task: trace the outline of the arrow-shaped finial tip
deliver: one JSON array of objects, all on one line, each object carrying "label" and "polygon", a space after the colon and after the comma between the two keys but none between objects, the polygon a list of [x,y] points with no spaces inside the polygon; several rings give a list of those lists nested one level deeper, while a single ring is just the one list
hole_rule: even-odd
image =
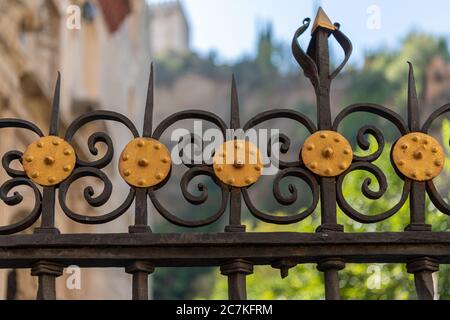
[{"label": "arrow-shaped finial tip", "polygon": [[315,19],[312,29],[312,33],[313,33],[319,28],[323,28],[334,31],[336,28],[333,24],[330,19],[325,12],[322,7],[319,7]]}]

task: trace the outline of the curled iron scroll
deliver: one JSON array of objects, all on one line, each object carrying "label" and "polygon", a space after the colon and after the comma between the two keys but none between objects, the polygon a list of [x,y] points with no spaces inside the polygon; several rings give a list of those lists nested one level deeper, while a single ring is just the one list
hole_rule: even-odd
[{"label": "curled iron scroll", "polygon": [[[294,57],[304,71],[305,76],[309,78],[315,90],[318,90],[320,83],[320,79],[318,73],[316,50],[315,45],[316,38],[313,36],[308,47],[307,52],[303,50],[298,40],[301,35],[308,29],[311,20],[307,18],[303,20],[303,24],[295,33],[291,46]],[[334,23],[335,29],[330,32],[344,51],[344,59],[330,75],[331,80],[335,78],[347,63],[353,50],[351,42],[340,30],[340,24]]]},{"label": "curled iron scroll", "polygon": [[295,223],[303,220],[313,213],[317,205],[319,198],[319,185],[315,176],[305,169],[297,167],[299,168],[287,168],[279,171],[276,176],[273,185],[273,193],[276,200],[279,203],[286,206],[294,204],[298,199],[298,194],[297,189],[293,184],[289,184],[288,187],[289,195],[285,196],[281,190],[281,181],[287,177],[296,177],[307,183],[312,193],[312,202],[310,206],[304,210],[292,216],[276,216],[265,213],[257,209],[255,205],[252,202],[247,189],[243,187],[242,192],[243,198],[246,205],[251,214],[262,221],[269,223],[282,225]]},{"label": "curled iron scroll", "polygon": [[[368,150],[370,146],[370,141],[364,137],[368,134],[372,135],[377,142],[377,149],[372,153],[366,156],[360,156],[354,155],[354,162],[346,172],[337,178],[337,200],[340,207],[349,217],[361,223],[373,223],[385,220],[395,214],[401,208],[408,198],[411,182],[408,178],[405,180],[401,196],[399,202],[388,210],[382,213],[374,215],[366,215],[354,209],[345,199],[343,192],[343,183],[346,176],[351,172],[359,170],[366,171],[373,174],[377,180],[380,188],[376,191],[371,190],[370,186],[372,182],[372,178],[366,178],[363,182],[361,188],[362,193],[367,199],[376,200],[380,198],[386,193],[388,186],[387,180],[385,174],[376,166],[372,163],[380,157],[383,152],[385,145],[385,140],[382,132],[372,125],[365,125],[360,128],[357,135],[357,142],[359,147],[364,150]],[[377,115],[391,122],[399,131],[401,135],[407,134],[409,130],[403,119],[398,114],[387,108],[380,105],[366,103],[364,104],[356,104],[346,107],[336,118],[333,124],[333,129],[337,131],[340,124],[345,118],[351,114],[358,112],[365,112]]]},{"label": "curled iron scroll", "polygon": [[[17,160],[21,162],[22,152],[17,150],[12,150],[5,153],[2,158],[2,165],[7,174],[12,178],[3,183],[0,187],[0,198],[6,205],[13,206],[20,204],[23,200],[23,196],[16,190],[12,195],[8,195],[13,189],[19,186],[27,186],[33,191],[34,199],[34,205],[30,212],[23,218],[21,220],[10,225],[0,226],[0,235],[13,234],[24,230],[30,227],[39,218],[41,213],[42,197],[40,190],[37,187],[25,174],[23,170],[19,170],[11,168],[11,163]],[[43,132],[35,125],[29,121],[18,119],[0,119],[0,128],[19,128],[28,130],[34,133],[40,137],[44,136]]]},{"label": "curled iron scroll", "polygon": [[[366,103],[364,104],[356,104],[348,106],[342,111],[338,115],[335,119],[333,125],[333,130],[338,131],[339,126],[346,117],[354,113],[361,112],[365,112],[375,114],[389,121],[396,126],[402,136],[403,135],[409,132],[408,127],[402,118],[395,112],[383,106],[375,104]],[[369,150],[370,146],[369,141],[364,137],[368,134],[372,135],[375,139],[377,141],[378,147],[372,154],[365,156],[360,156],[354,155],[354,161],[357,162],[361,161],[364,162],[373,162],[381,156],[385,146],[385,141],[383,133],[379,129],[372,125],[365,125],[359,129],[357,136],[357,142],[359,147],[364,150]]]},{"label": "curled iron scroll", "polygon": [[0,233],[1,235],[17,233],[26,229],[35,223],[39,217],[41,213],[41,207],[42,199],[41,194],[39,190],[35,184],[29,179],[25,178],[14,178],[5,182],[0,188],[0,197],[7,205],[12,206],[17,205],[23,201],[23,196],[19,192],[15,191],[12,196],[8,193],[13,189],[18,186],[27,186],[31,188],[33,192],[34,196],[34,205],[32,209],[28,215],[19,221],[10,225],[0,227]]},{"label": "curled iron scroll", "polygon": [[182,219],[173,214],[163,206],[156,196],[155,190],[151,187],[148,191],[148,195],[156,209],[163,217],[172,223],[179,226],[191,228],[205,226],[213,223],[221,217],[225,211],[227,206],[229,195],[228,187],[218,181],[211,167],[203,166],[195,166],[186,171],[181,180],[180,185],[183,196],[190,203],[196,205],[200,205],[206,202],[208,198],[208,191],[207,186],[202,183],[197,184],[197,188],[200,192],[200,195],[193,195],[188,189],[190,184],[193,179],[199,176],[209,176],[213,181],[217,185],[221,188],[221,199],[219,209],[208,218],[196,220],[188,220]]},{"label": "curled iron scroll", "polygon": [[349,40],[347,36],[343,34],[340,30],[340,25],[337,23],[333,24],[335,25],[336,29],[332,31],[333,36],[342,48],[344,51],[344,58],[343,60],[337,68],[331,73],[330,78],[333,79],[337,76],[347,63],[351,55],[353,49],[351,41]]},{"label": "curled iron scroll", "polygon": [[130,207],[134,199],[135,193],[134,189],[130,188],[128,195],[124,202],[117,208],[106,214],[99,216],[87,216],[79,214],[71,210],[67,205],[67,195],[70,185],[75,181],[84,177],[94,177],[103,182],[103,190],[99,195],[95,196],[92,186],[85,187],[84,192],[84,197],[88,204],[95,208],[103,205],[110,199],[113,188],[110,179],[99,169],[92,167],[81,167],[76,169],[75,169],[71,176],[60,185],[59,200],[61,207],[67,216],[74,221],[84,224],[101,224],[109,222],[118,218]]},{"label": "curled iron scroll", "polygon": [[[80,128],[91,122],[103,120],[109,121],[113,121],[121,123],[130,130],[134,138],[139,137],[139,132],[131,121],[126,117],[120,113],[109,111],[94,111],[83,115],[76,119],[69,127],[64,138],[70,143]],[[113,158],[114,150],[113,144],[111,138],[105,132],[95,132],[88,138],[88,145],[90,153],[95,156],[98,154],[98,150],[96,146],[97,143],[102,143],[106,145],[107,149],[104,156],[97,160],[89,162],[77,158],[77,166],[85,166],[94,167],[99,169],[103,168],[109,164]]]},{"label": "curled iron scroll", "polygon": [[362,103],[358,104],[354,104],[347,107],[342,110],[335,119],[333,125],[333,130],[337,131],[338,127],[345,118],[351,114],[358,112],[365,112],[375,114],[389,121],[396,126],[399,131],[401,135],[406,135],[409,131],[408,127],[400,115],[393,111],[383,106],[375,104],[367,103]]},{"label": "curled iron scroll", "polygon": [[159,140],[166,130],[172,125],[179,121],[191,119],[194,120],[196,119],[210,122],[217,126],[222,132],[225,137],[226,134],[227,126],[223,120],[219,117],[213,113],[207,111],[199,110],[186,110],[173,114],[167,118],[162,121],[155,130],[152,136],[153,139]]},{"label": "curled iron scroll", "polygon": [[[318,183],[315,177],[306,170],[300,167],[302,164],[301,160],[286,162],[278,158],[278,165],[280,170],[277,174],[273,182],[273,193],[276,201],[282,205],[287,206],[294,204],[298,199],[298,195],[297,188],[292,184],[288,184],[288,190],[290,194],[286,197],[281,190],[281,181],[287,177],[296,177],[306,182],[312,193],[312,203],[310,207],[301,212],[291,216],[276,216],[265,213],[256,208],[252,201],[246,188],[242,189],[243,197],[249,211],[257,218],[268,223],[279,224],[290,224],[298,222],[309,216],[315,210],[319,198],[318,187]],[[305,115],[297,111],[289,109],[279,109],[277,110],[270,110],[259,114],[250,119],[244,126],[242,130],[246,131],[264,122],[277,119],[288,119],[293,120],[303,125],[310,133],[314,133],[317,129],[314,123]],[[280,152],[284,154],[289,151],[291,142],[285,134],[281,133],[277,136],[279,144]],[[270,158],[273,141],[271,136],[268,142],[268,155]]]},{"label": "curled iron scroll", "polygon": [[[228,187],[218,181],[211,166],[204,164],[194,164],[190,163],[185,165],[189,168],[184,174],[180,182],[181,191],[186,201],[194,205],[202,205],[208,200],[209,194],[206,184],[198,183],[197,188],[201,195],[194,195],[188,190],[192,180],[199,176],[207,176],[220,188],[221,198],[218,209],[207,218],[194,220],[187,220],[178,217],[163,206],[156,196],[156,190],[164,186],[160,186],[148,189],[148,195],[157,211],[167,220],[176,225],[184,227],[193,228],[204,226],[211,224],[218,220],[226,210],[229,194]],[[219,128],[225,140],[226,134],[227,126],[223,120],[213,113],[201,110],[186,110],[174,114],[163,120],[154,131],[152,137],[153,139],[160,140],[165,131],[176,122],[184,120],[201,120],[209,122]],[[190,143],[195,143],[199,139],[192,134],[188,137]]]},{"label": "curled iron scroll", "polygon": [[[430,199],[437,209],[446,215],[450,215],[450,205],[446,202],[442,196],[438,191],[435,186],[433,180],[429,180],[431,181],[427,181],[426,188],[428,196],[429,194]],[[422,128],[422,132],[428,133],[434,121],[438,118],[446,113],[450,112],[450,104],[446,104],[431,114],[424,124]],[[450,140],[449,145],[450,147]]]},{"label": "curled iron scroll", "polygon": [[[272,110],[266,111],[256,115],[252,118],[244,125],[243,130],[246,131],[262,123],[270,120],[281,119],[288,119],[293,120],[303,125],[310,133],[314,133],[317,129],[314,123],[305,115],[297,111],[289,109],[279,109],[277,110]],[[290,147],[290,139],[284,134],[280,133],[277,138],[280,145],[280,152],[285,154],[289,151]],[[282,169],[290,167],[297,167],[301,165],[301,161],[294,161],[288,162],[282,161],[279,158],[279,168]],[[267,149],[269,153],[268,155],[270,158],[271,154],[272,146],[274,141],[270,138],[268,142],[268,147]]]},{"label": "curled iron scroll", "polygon": [[312,58],[307,54],[305,52],[302,48],[298,40],[298,38],[308,29],[311,19],[307,18],[303,20],[303,24],[295,33],[293,38],[291,47],[292,49],[293,55],[296,60],[303,70],[306,77],[308,77],[315,88],[319,87],[319,80],[318,69],[316,64]]},{"label": "curled iron scroll", "polygon": [[[63,182],[59,187],[59,200],[61,207],[66,215],[71,219],[82,224],[101,224],[109,222],[121,216],[131,205],[134,199],[135,191],[131,187],[125,200],[116,208],[105,214],[98,216],[86,216],[75,212],[70,209],[67,204],[67,194],[72,184],[79,179],[86,177],[93,177],[101,181],[103,185],[103,190],[99,195],[95,196],[93,186],[86,186],[83,193],[86,201],[91,207],[99,207],[105,204],[111,198],[113,187],[111,182],[107,175],[100,170],[110,164],[113,158],[114,152],[114,146],[111,138],[107,133],[101,132],[94,132],[88,139],[88,147],[91,154],[95,156],[98,154],[97,143],[103,143],[106,147],[106,152],[101,158],[93,161],[85,161],[77,158],[77,167],[68,179]],[[129,129],[134,138],[139,137],[139,132],[131,121],[123,115],[112,111],[94,111],[83,115],[76,119],[69,127],[64,138],[70,143],[79,129],[90,122],[102,120],[118,122],[122,124]]]},{"label": "curled iron scroll", "polygon": [[345,178],[349,173],[357,170],[361,170],[369,172],[375,176],[379,185],[379,189],[376,191],[371,190],[370,186],[372,183],[372,179],[368,177],[363,181],[361,188],[363,195],[369,199],[374,200],[380,199],[386,192],[388,187],[386,177],[380,168],[369,162],[354,162],[345,173],[338,177],[337,182],[337,202],[342,211],[351,218],[361,223],[375,223],[387,219],[397,213],[404,204],[408,198],[411,186],[411,181],[408,179],[405,180],[400,200],[392,208],[382,213],[374,215],[368,215],[361,213],[353,208],[346,200],[343,193],[343,182]]}]

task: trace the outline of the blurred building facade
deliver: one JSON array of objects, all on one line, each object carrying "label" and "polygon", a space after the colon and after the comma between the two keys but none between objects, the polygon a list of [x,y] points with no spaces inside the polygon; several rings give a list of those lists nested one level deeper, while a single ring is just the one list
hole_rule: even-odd
[{"label": "blurred building facade", "polygon": [[150,23],[150,33],[151,53],[153,57],[160,57],[171,52],[180,53],[189,52],[190,29],[182,4],[178,1],[166,1],[150,5],[150,12],[151,16]]},{"label": "blurred building facade", "polygon": [[423,97],[426,106],[430,108],[429,112],[433,111],[438,107],[446,103],[450,100],[450,64],[441,56],[435,56],[430,62],[426,72],[424,81],[425,85]]},{"label": "blurred building facade", "polygon": [[[144,0],[2,0],[0,4],[2,15],[0,22],[0,117],[28,119],[46,131],[50,120],[50,109],[57,72],[61,71],[62,76],[61,99],[61,125],[63,133],[68,124],[83,113],[97,109],[113,110],[127,115],[138,128],[142,127],[142,115],[145,103],[150,64],[153,53],[161,53],[166,50],[188,50],[188,32],[187,23],[180,3],[174,2],[151,6]],[[82,270],[81,290],[69,290],[66,285],[67,274],[57,279],[57,297],[65,299],[127,299],[131,297],[131,277],[122,270],[104,270]],[[30,270],[1,270],[0,275],[0,298],[31,299],[36,298],[37,280],[30,276]],[[132,218],[129,214],[114,222],[99,227],[83,226],[71,221],[57,208],[57,227],[64,233],[83,232],[127,232],[128,225],[132,224]],[[121,131],[100,123],[83,128],[75,142],[78,156],[88,158],[87,139],[93,131],[103,130],[110,134],[114,142],[115,149],[118,153],[131,137]],[[4,129],[0,154],[13,149],[22,150],[37,137],[22,130]],[[0,225],[6,225],[16,220],[34,204],[28,203],[25,196],[24,202],[15,209],[1,204]],[[113,193],[119,195],[126,194],[127,186],[119,177],[113,163],[107,170],[115,189]],[[80,193],[72,198],[73,210],[87,214],[92,213]],[[123,199],[114,195],[102,212],[106,212],[117,207]],[[80,28],[71,27],[70,22],[80,17]],[[8,178],[2,171],[0,178],[4,181]]]}]

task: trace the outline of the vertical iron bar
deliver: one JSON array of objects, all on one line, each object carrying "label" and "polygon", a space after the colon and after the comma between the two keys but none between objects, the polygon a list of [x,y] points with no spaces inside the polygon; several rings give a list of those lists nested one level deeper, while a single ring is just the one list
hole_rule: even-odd
[{"label": "vertical iron bar", "polygon": [[[37,299],[44,300],[52,300],[56,299],[56,294],[55,285],[56,277],[58,277],[62,274],[63,266],[58,263],[47,261],[39,261],[33,267],[31,271],[32,276],[39,276]],[[59,230],[55,226],[55,200],[56,186],[44,186],[43,191],[41,221],[41,225],[33,231],[36,233],[45,233],[60,234]],[[58,73],[52,105],[52,110],[49,131],[49,135],[58,136],[59,126],[60,94],[61,76],[59,72]]]},{"label": "vertical iron bar", "polygon": [[[59,233],[59,230],[55,226],[55,196],[56,186],[47,186],[43,188],[42,212],[41,219],[41,226],[34,231],[40,233]],[[49,131],[49,135],[58,136],[59,124],[60,97],[61,77],[59,71],[56,82],[52,106],[52,110]]]},{"label": "vertical iron bar", "polygon": [[148,224],[148,213],[147,194],[148,190],[145,188],[136,188],[135,209],[135,220],[134,225],[129,226],[129,233],[140,233],[151,232],[151,228]]},{"label": "vertical iron bar", "polygon": [[[434,290],[434,286],[432,274],[439,270],[439,265],[437,260],[427,257],[423,257],[407,262],[407,268],[408,272],[414,274],[414,281],[418,299],[423,300],[433,300],[435,295]],[[425,208],[426,186],[425,182],[421,181],[412,181],[410,196],[410,224],[404,229],[407,231],[432,231],[432,226],[426,223]],[[408,85],[408,100],[407,104],[408,116],[408,124],[411,132],[416,132],[420,131],[420,122],[419,103],[416,88],[413,65],[408,61],[409,68]]]},{"label": "vertical iron bar", "polygon": [[[312,58],[315,60],[319,77],[318,87],[316,87],[317,107],[317,120],[319,130],[332,130],[332,123],[330,101],[330,87],[331,83],[328,38],[331,32],[327,28],[319,27],[313,34],[309,50],[310,53],[314,52],[315,56]],[[316,232],[338,232],[343,231],[343,226],[337,224],[336,197],[336,178],[332,177],[320,177],[321,211],[321,224]],[[333,259],[329,258],[325,263],[319,262],[317,268],[324,273],[326,299],[333,300],[340,300],[339,288],[338,271],[343,268],[341,260],[337,258]]]},{"label": "vertical iron bar", "polygon": [[345,268],[345,260],[338,258],[331,257],[333,258],[327,258],[322,260],[318,262],[317,267],[318,270],[324,273],[325,289],[325,296],[326,300],[340,300],[339,283],[338,271]]},{"label": "vertical iron bar", "polygon": [[132,300],[148,300],[149,298],[148,275],[154,272],[154,267],[152,263],[147,261],[135,261],[130,265],[126,267],[125,271],[133,276],[132,289]]},{"label": "vertical iron bar", "polygon": [[31,276],[39,276],[38,284],[37,300],[55,300],[56,296],[55,279],[63,274],[63,267],[61,264],[48,261],[39,261],[32,267],[31,272]]},{"label": "vertical iron bar", "polygon": [[52,111],[50,124],[49,131],[49,135],[51,135],[58,136],[59,130],[59,122],[60,100],[60,94],[61,80],[61,76],[60,72],[58,72],[57,79],[55,87],[53,100],[52,105]]},{"label": "vertical iron bar", "polygon": [[315,37],[315,51],[316,55],[315,60],[317,65],[319,76],[319,85],[317,97],[317,103],[318,107],[317,112],[318,126],[319,130],[330,130],[332,126],[330,102],[330,97],[329,93],[330,89],[329,62],[329,50],[328,43],[329,31],[323,28],[318,28],[312,37]]},{"label": "vertical iron bar", "polygon": [[147,96],[144,116],[143,133],[143,137],[151,137],[152,135],[152,129],[154,102],[154,67],[152,62],[151,64],[150,71],[150,75],[148,85]]},{"label": "vertical iron bar", "polygon": [[[313,33],[310,45],[308,51],[316,63],[319,79],[317,86],[315,86],[317,101],[317,123],[319,130],[332,130],[330,94],[331,79],[330,74],[330,57],[328,43],[328,39],[330,32],[329,28],[321,27],[319,23],[319,26]],[[332,177],[320,177],[320,190],[321,224],[316,232],[340,232],[344,231],[343,226],[337,224],[336,197],[336,178]],[[338,271],[345,267],[341,259],[331,257],[317,263],[317,270],[324,272],[325,286],[325,297],[329,300],[340,300]],[[319,9],[316,20],[321,19],[321,15],[326,16],[321,7]]]},{"label": "vertical iron bar", "polygon": [[[426,189],[425,182],[413,181],[412,180],[410,198],[410,223],[406,228],[407,231],[431,231],[431,225],[426,224],[425,211],[425,201]],[[408,124],[411,132],[416,132],[420,131],[420,122],[419,103],[417,95],[413,68],[412,64],[408,62],[409,66],[408,87],[408,99],[407,103],[408,117]]]},{"label": "vertical iron bar", "polygon": [[410,224],[406,228],[407,231],[431,231],[431,225],[426,224],[425,213],[425,203],[426,183],[422,181],[413,181],[411,185],[410,200]]},{"label": "vertical iron bar", "polygon": [[[320,27],[314,32],[310,50],[315,53],[315,59],[319,76],[318,88],[316,88],[317,106],[317,118],[319,130],[332,130],[332,126],[330,102],[330,89],[331,81],[330,76],[328,39],[330,31],[324,28]],[[336,179],[333,177],[320,177],[321,207],[321,215],[322,223],[317,231],[343,231],[343,226],[337,224],[336,209]]]},{"label": "vertical iron bar", "polygon": [[432,275],[435,272],[439,271],[439,264],[437,260],[433,258],[423,257],[412,260],[407,263],[407,269],[408,273],[414,274],[415,288],[416,288],[417,296],[419,300],[433,300],[435,296],[434,287],[434,283]]},{"label": "vertical iron bar", "polygon": [[230,208],[229,225],[225,227],[225,232],[245,232],[246,228],[245,225],[241,225],[241,193],[240,189],[235,187],[231,187],[230,194]]},{"label": "vertical iron bar", "polygon": [[[132,274],[132,300],[148,300],[149,296],[149,286],[148,288],[149,274],[154,273],[154,267],[152,263],[145,261],[134,261],[133,263],[125,268],[126,273]],[[151,228],[148,223],[148,207],[147,198],[148,188],[136,188],[135,209],[135,224],[129,227],[129,233],[143,233],[152,232]],[[151,63],[147,94],[144,117],[143,130],[142,136],[149,139],[152,135],[152,126],[154,102],[154,82],[153,63]]]},{"label": "vertical iron bar", "polygon": [[35,233],[59,233],[59,230],[55,226],[55,191],[56,191],[54,186],[44,186],[43,189],[42,210],[41,221],[41,226],[35,229]]},{"label": "vertical iron bar", "polygon": [[331,269],[329,270],[325,270],[324,272],[325,288],[326,288],[325,293],[325,299],[328,300],[340,300],[339,283],[338,272],[339,271],[335,269]]},{"label": "vertical iron bar", "polygon": [[[135,209],[135,223],[133,226],[129,226],[129,233],[151,232],[151,228],[148,223],[147,189],[141,188],[136,188]],[[154,99],[154,72],[153,63],[151,63],[146,102],[144,115],[143,132],[143,138],[150,138],[152,135],[152,123],[153,119]]]},{"label": "vertical iron bar", "polygon": [[220,270],[222,275],[226,275],[228,278],[228,292],[229,300],[247,300],[246,283],[246,276],[253,273],[253,265],[251,262],[241,259],[234,259],[220,266]]},{"label": "vertical iron bar", "polygon": [[[232,187],[230,189],[230,204],[229,221],[229,225],[225,227],[225,232],[245,232],[245,225],[241,225],[241,192],[240,188]],[[232,78],[231,97],[231,103],[230,128],[236,130],[240,129],[240,125],[239,104],[238,96],[235,78],[233,74]]]},{"label": "vertical iron bar", "polygon": [[[253,273],[253,265],[251,262],[240,259],[233,259],[220,266],[221,274],[228,276],[228,295],[230,300],[247,300],[246,285],[246,275]],[[240,188],[232,187],[230,189],[230,200],[229,225],[225,227],[225,232],[245,232],[245,225],[241,225],[241,204],[242,206],[241,192]],[[239,104],[235,78],[233,74],[232,78],[231,95],[231,103],[230,128],[236,130],[240,128]]]}]

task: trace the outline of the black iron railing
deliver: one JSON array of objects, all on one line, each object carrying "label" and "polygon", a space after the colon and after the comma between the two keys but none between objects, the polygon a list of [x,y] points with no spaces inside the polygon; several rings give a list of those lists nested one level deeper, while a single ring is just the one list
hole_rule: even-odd
[{"label": "black iron railing", "polygon": [[[406,150],[405,146],[394,145],[392,152],[392,164],[404,182],[400,200],[385,212],[374,215],[358,211],[346,199],[343,193],[343,180],[352,171],[363,170],[374,175],[379,185],[378,192],[369,188],[371,180],[367,179],[361,184],[364,197],[377,201],[387,190],[387,177],[374,163],[381,155],[385,147],[384,134],[375,126],[365,125],[358,131],[357,144],[364,150],[370,149],[366,135],[372,135],[378,144],[377,149],[368,156],[352,155],[349,163],[337,163],[339,174],[333,174],[332,168],[323,168],[323,174],[317,171],[321,164],[305,163],[306,155],[293,162],[280,161],[279,170],[274,179],[273,191],[276,201],[283,207],[297,202],[299,190],[290,184],[288,196],[281,191],[281,181],[288,176],[303,180],[311,191],[312,199],[310,206],[291,216],[281,216],[259,211],[249,195],[249,189],[258,184],[255,180],[242,188],[218,179],[214,164],[186,164],[187,170],[180,183],[184,198],[191,204],[200,205],[206,202],[209,193],[204,185],[198,185],[199,194],[192,194],[188,187],[195,177],[207,176],[219,187],[221,198],[216,211],[199,220],[188,220],[174,214],[159,201],[155,191],[164,187],[168,179],[149,187],[130,186],[127,197],[122,204],[107,214],[95,216],[72,211],[67,204],[69,187],[82,177],[94,177],[103,183],[103,190],[97,195],[91,186],[84,188],[84,198],[91,207],[98,207],[108,203],[113,193],[113,184],[103,169],[111,162],[115,153],[111,137],[102,131],[92,134],[88,141],[89,151],[97,156],[97,143],[103,143],[107,150],[101,158],[90,162],[77,158],[74,168],[64,167],[71,173],[60,182],[39,187],[36,181],[38,174],[11,168],[12,161],[33,161],[33,157],[25,159],[21,151],[9,151],[3,156],[2,163],[10,179],[0,187],[0,197],[8,205],[18,205],[23,199],[21,193],[11,191],[20,185],[31,188],[34,195],[34,207],[27,216],[17,223],[0,227],[0,268],[31,268],[32,275],[39,277],[38,299],[56,299],[55,278],[61,275],[64,267],[75,264],[81,267],[122,267],[133,276],[133,299],[148,299],[147,277],[158,267],[196,266],[220,266],[221,273],[229,278],[229,299],[246,299],[246,275],[253,273],[253,265],[269,265],[280,270],[283,277],[288,275],[288,270],[298,264],[315,263],[324,274],[327,299],[339,299],[338,271],[343,269],[346,263],[384,262],[389,263],[406,263],[409,272],[414,274],[419,299],[432,299],[434,294],[432,273],[439,269],[439,264],[450,264],[450,235],[446,232],[433,232],[425,220],[425,198],[427,194],[438,210],[449,216],[450,207],[436,189],[433,180],[435,169],[443,166],[439,159],[430,160],[429,170],[424,156],[428,139],[423,140],[423,153],[417,148],[406,161],[425,161],[424,171],[407,173],[402,170],[403,160],[395,160],[396,147]],[[352,44],[336,24],[330,24],[323,12],[319,12],[307,52],[301,48],[298,39],[309,27],[311,21],[307,18],[296,33],[292,43],[293,54],[313,86],[317,96],[317,125],[302,113],[289,109],[278,109],[264,112],[253,117],[244,125],[240,123],[238,96],[234,77],[231,92],[231,122],[229,126],[218,116],[207,111],[187,110],[173,114],[163,121],[153,131],[153,67],[151,72],[142,134],[126,116],[112,111],[95,111],[83,115],[71,123],[62,139],[70,145],[81,126],[94,121],[114,121],[127,127],[135,139],[150,138],[158,141],[171,126],[181,120],[194,119],[209,122],[223,133],[226,140],[226,129],[242,129],[246,131],[264,122],[275,119],[290,119],[302,125],[313,135],[321,134],[324,141],[328,138],[325,132],[337,132],[340,123],[350,115],[361,112],[374,114],[392,123],[403,137],[409,137],[419,144],[423,136],[407,136],[418,132],[426,137],[434,120],[450,111],[450,104],[440,107],[421,126],[412,66],[410,66],[408,97],[408,121],[390,109],[375,104],[358,104],[347,107],[333,120],[330,109],[330,85],[351,56]],[[103,224],[119,218],[135,203],[135,222],[127,234],[61,234],[55,226],[55,206],[56,200],[69,218],[80,224]],[[347,233],[337,222],[337,205],[350,218],[361,223],[375,223],[390,218],[410,199],[410,223],[405,232]],[[241,219],[242,203],[258,220],[275,224],[293,224],[302,221],[315,211],[320,201],[321,224],[316,233],[247,233]],[[160,234],[153,233],[148,222],[148,203],[149,199],[160,215],[175,225],[193,228],[214,224],[229,209],[229,222],[223,233],[182,233]],[[345,52],[344,61],[330,73],[328,42],[332,35]],[[59,101],[60,77],[58,77],[49,132],[49,136],[59,137]],[[30,130],[40,137],[45,135],[35,124],[19,119],[0,119],[0,128],[13,127]],[[281,152],[286,153],[290,146],[290,139],[282,133],[279,138]],[[335,150],[326,147],[319,156],[330,162]],[[41,225],[31,234],[16,234],[32,226],[40,217]],[[46,164],[50,165],[56,160],[46,156]],[[315,146],[311,144],[302,147],[312,151]],[[341,136],[335,136],[335,142],[339,144]],[[441,152],[439,146],[429,152]],[[348,156],[352,150],[343,151]]]}]

